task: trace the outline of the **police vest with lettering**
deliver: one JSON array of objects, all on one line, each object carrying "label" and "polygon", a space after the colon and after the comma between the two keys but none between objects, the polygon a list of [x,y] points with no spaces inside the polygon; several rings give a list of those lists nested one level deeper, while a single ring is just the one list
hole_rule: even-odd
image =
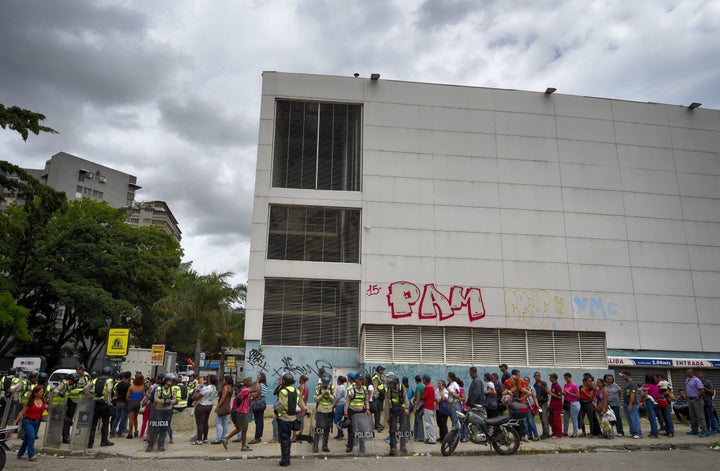
[{"label": "police vest with lettering", "polygon": [[378,374],[377,374],[372,377],[371,382],[376,385],[376,379],[377,381],[377,389],[378,393],[379,393],[385,390],[385,382],[384,377]]}]

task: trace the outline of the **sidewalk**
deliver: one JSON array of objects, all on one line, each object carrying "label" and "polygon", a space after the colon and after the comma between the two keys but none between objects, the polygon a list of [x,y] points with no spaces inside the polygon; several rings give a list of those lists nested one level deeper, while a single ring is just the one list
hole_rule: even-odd
[{"label": "sidewalk", "polygon": [[[240,452],[241,443],[229,443],[226,451],[222,445],[205,444],[201,445],[192,445],[188,439],[195,433],[185,430],[175,430],[173,445],[166,440],[166,452],[145,452],[146,442],[140,439],[113,438],[114,446],[108,447],[96,447],[90,450],[70,451],[65,444],[59,449],[42,449],[42,428],[40,438],[36,443],[36,449],[44,454],[105,457],[113,456],[134,459],[194,459],[199,458],[224,459],[235,459],[280,458],[280,448],[278,443],[268,443],[272,435],[272,425],[270,417],[265,419],[265,435],[261,444],[250,445],[252,452]],[[643,450],[709,448],[717,446],[720,450],[720,435],[713,435],[707,438],[701,438],[695,435],[686,435],[690,428],[685,425],[675,424],[675,438],[668,437],[633,439],[629,437],[619,437],[611,440],[600,438],[576,438],[548,439],[535,442],[523,442],[518,452],[528,454],[551,453],[586,452],[613,450],[625,450],[632,451]],[[367,442],[367,455],[387,457],[389,453],[389,445],[383,441],[387,433],[381,433],[373,440]],[[440,444],[430,445],[414,441],[407,444],[411,456],[440,455]],[[353,457],[357,451],[357,446],[353,453],[345,453],[345,441],[333,440],[331,435],[329,446],[331,452],[317,455],[330,458],[345,457]],[[459,444],[453,456],[491,453],[490,448],[484,445],[476,445],[469,442]],[[292,456],[309,458],[313,456],[311,443],[295,443],[292,447]],[[209,442],[215,438],[215,429],[211,422]],[[9,444],[16,449],[20,444],[20,440],[13,439]],[[644,420],[642,426],[644,431],[649,431],[649,424]],[[250,424],[249,442],[254,432],[254,425]]]}]

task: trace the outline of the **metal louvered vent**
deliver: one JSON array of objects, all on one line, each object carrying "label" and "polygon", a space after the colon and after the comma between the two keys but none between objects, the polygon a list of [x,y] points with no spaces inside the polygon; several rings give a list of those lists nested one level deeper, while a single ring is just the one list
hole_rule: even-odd
[{"label": "metal louvered vent", "polygon": [[529,330],[527,333],[527,339],[529,354],[530,364],[534,366],[542,366],[551,367],[555,366],[554,337],[552,331],[535,331]]},{"label": "metal louvered vent", "polygon": [[527,348],[525,335],[525,331],[521,330],[500,330],[500,361],[503,363],[511,364],[515,366],[525,366],[528,364],[527,359]]},{"label": "metal louvered vent", "polygon": [[298,279],[265,279],[265,300],[262,339],[262,344],[273,345],[334,347],[356,347],[358,338],[359,296],[359,281],[341,281]]},{"label": "metal louvered vent", "polygon": [[488,329],[467,329],[454,327],[365,325],[364,330],[362,356],[365,362],[461,365],[496,365],[503,363],[517,367],[566,367],[607,368],[607,355],[605,347],[605,334],[601,332],[563,332],[532,330]]},{"label": "metal louvered vent", "polygon": [[273,187],[349,191],[360,191],[361,159],[362,105],[324,103],[278,100],[276,104],[272,183]]},{"label": "metal louvered vent", "polygon": [[601,332],[580,332],[579,335],[581,362],[583,367],[592,368],[607,368],[607,355],[605,334]]},{"label": "metal louvered vent", "polygon": [[360,210],[335,208],[275,205],[271,205],[270,211],[267,259],[354,263],[359,263],[360,245]]}]

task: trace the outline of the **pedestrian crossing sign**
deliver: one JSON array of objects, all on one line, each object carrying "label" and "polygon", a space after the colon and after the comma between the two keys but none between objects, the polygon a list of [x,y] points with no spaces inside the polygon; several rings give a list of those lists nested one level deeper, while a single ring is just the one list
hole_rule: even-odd
[{"label": "pedestrian crossing sign", "polygon": [[106,356],[111,357],[122,357],[127,356],[129,339],[129,329],[111,328],[108,333]]}]

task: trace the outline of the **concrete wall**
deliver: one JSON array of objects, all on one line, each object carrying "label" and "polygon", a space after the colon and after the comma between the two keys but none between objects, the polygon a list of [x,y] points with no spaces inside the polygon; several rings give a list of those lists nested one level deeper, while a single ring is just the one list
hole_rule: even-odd
[{"label": "concrete wall", "polygon": [[[361,323],[606,331],[608,348],[720,353],[720,111],[679,106],[506,90],[294,74],[264,73],[248,291],[246,339],[261,338],[264,277],[268,276],[319,277],[362,280]],[[364,105],[362,193],[276,189],[270,185],[274,106],[276,97],[352,102]],[[362,257],[360,265],[265,261],[269,203],[327,205],[362,208]],[[392,298],[392,284],[403,281],[415,285],[419,294],[410,306],[410,314],[396,315],[400,300]],[[472,294],[475,306],[459,306],[457,301]]]}]

